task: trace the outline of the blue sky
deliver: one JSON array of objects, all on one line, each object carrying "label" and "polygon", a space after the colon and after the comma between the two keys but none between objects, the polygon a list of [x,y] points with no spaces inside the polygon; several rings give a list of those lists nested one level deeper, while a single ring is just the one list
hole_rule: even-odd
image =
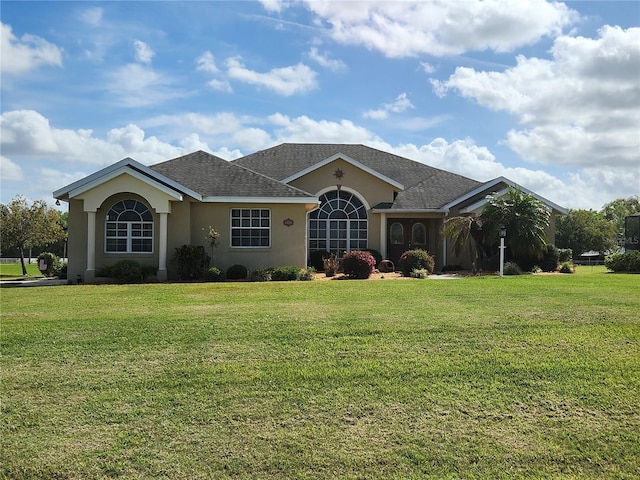
[{"label": "blue sky", "polygon": [[598,209],[611,200],[640,194],[640,1],[549,2],[540,0],[466,1],[266,1],[258,2],[141,2],[3,1],[1,5],[1,203],[8,203],[16,194],[54,204],[51,192],[128,156],[148,165],[202,149],[228,160],[285,142],[362,143],[482,181],[504,176],[564,207]]}]

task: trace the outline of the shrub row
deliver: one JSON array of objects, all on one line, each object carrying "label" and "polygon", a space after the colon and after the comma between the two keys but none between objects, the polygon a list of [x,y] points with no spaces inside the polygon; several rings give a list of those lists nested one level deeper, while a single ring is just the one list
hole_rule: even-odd
[{"label": "shrub row", "polygon": [[626,253],[619,253],[610,255],[606,257],[604,263],[607,269],[618,273],[623,272],[636,273],[640,273],[640,251],[633,251]]},{"label": "shrub row", "polygon": [[95,274],[99,277],[103,277],[112,278],[117,281],[123,283],[139,283],[148,281],[157,275],[157,268],[150,265],[145,265],[133,260],[121,260],[111,265],[105,266],[98,270]]}]

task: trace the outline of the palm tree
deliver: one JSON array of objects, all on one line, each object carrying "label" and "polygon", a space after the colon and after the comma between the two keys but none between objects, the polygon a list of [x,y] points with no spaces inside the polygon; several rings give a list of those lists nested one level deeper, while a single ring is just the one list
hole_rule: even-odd
[{"label": "palm tree", "polygon": [[[458,258],[466,245],[468,245],[470,257],[474,259],[475,262],[482,257],[483,249],[482,228],[475,217],[469,216],[458,216],[447,219],[443,228],[443,234],[452,240],[453,253]],[[474,243],[475,245],[475,254],[474,251]],[[475,242],[471,242],[472,238]]]},{"label": "palm tree", "polygon": [[550,213],[545,204],[531,195],[523,192],[520,188],[510,187],[508,193],[502,197],[495,193],[488,197],[488,202],[478,220],[482,223],[486,241],[494,245],[498,244],[499,226],[503,225],[507,231],[506,242],[510,256],[515,259],[542,258],[546,244],[546,229],[549,224]]}]

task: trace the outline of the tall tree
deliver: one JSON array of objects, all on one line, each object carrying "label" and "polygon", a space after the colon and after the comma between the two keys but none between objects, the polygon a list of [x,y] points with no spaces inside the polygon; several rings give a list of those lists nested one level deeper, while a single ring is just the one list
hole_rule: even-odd
[{"label": "tall tree", "polygon": [[606,219],[604,215],[593,210],[586,210],[580,209],[574,210],[570,209],[566,215],[558,219],[556,231],[556,245],[560,248],[571,248],[575,257],[583,253],[589,251],[605,252],[610,251],[616,248],[616,239],[618,230],[614,222]]},{"label": "tall tree", "polygon": [[506,244],[511,255],[516,261],[532,258],[542,258],[546,244],[546,229],[549,224],[550,213],[545,204],[531,195],[523,192],[520,188],[510,187],[508,193],[502,196],[495,194],[489,197],[489,201],[480,216],[486,243],[498,244],[499,226],[503,224],[507,231]]},{"label": "tall tree", "polygon": [[640,213],[640,199],[637,195],[626,198],[622,198],[614,200],[604,205],[600,213],[604,216],[604,218],[614,223],[618,231],[618,234],[624,234],[625,224],[625,217],[633,214]]},{"label": "tall tree", "polygon": [[65,236],[60,219],[60,212],[54,209],[49,208],[43,200],[36,200],[30,207],[24,197],[17,196],[7,205],[1,204],[0,209],[0,228],[2,245],[8,248],[15,247],[19,251],[23,275],[28,275],[24,259],[24,252],[27,248],[48,245],[58,241]]}]

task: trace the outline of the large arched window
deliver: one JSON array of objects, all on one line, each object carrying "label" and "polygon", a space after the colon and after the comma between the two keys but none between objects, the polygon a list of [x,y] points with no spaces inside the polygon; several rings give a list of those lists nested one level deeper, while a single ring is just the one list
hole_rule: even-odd
[{"label": "large arched window", "polygon": [[309,230],[309,251],[326,251],[340,255],[346,251],[363,249],[367,249],[368,225],[366,208],[358,197],[349,192],[334,190],[320,196],[320,208],[310,213]]},{"label": "large arched window", "polygon": [[105,251],[109,253],[153,253],[153,216],[147,205],[137,200],[129,199],[115,203],[107,213],[105,227]]}]

